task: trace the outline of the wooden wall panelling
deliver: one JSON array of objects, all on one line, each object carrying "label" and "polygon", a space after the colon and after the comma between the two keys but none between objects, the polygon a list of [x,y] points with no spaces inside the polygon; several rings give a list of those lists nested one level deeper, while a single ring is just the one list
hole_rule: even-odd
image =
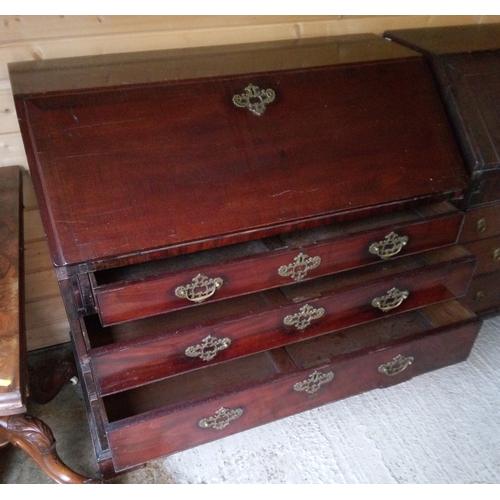
[{"label": "wooden wall panelling", "polygon": [[[94,54],[222,44],[367,32],[380,34],[389,29],[495,22],[500,22],[500,16],[353,16],[331,15],[327,16],[2,16],[0,24],[0,166],[19,165],[27,169],[27,163],[14,110],[7,67],[9,62]],[[27,342],[30,350],[69,341],[69,328],[45,241],[44,233],[31,185],[28,176],[25,180],[25,201],[26,292]]]}]

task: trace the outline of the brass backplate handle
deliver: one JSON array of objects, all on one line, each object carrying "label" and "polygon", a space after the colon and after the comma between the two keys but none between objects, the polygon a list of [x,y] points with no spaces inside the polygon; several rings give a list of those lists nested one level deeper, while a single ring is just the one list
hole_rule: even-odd
[{"label": "brass backplate handle", "polygon": [[212,428],[218,430],[222,430],[228,426],[230,422],[240,417],[243,413],[243,409],[241,408],[232,409],[224,407],[222,407],[216,411],[214,415],[203,419],[199,421],[199,427],[204,428]]},{"label": "brass backplate handle", "polygon": [[398,307],[409,297],[409,291],[401,291],[396,288],[393,288],[386,293],[388,294],[376,298],[372,300],[372,306],[381,310],[385,312],[389,311]]},{"label": "brass backplate handle", "polygon": [[397,355],[393,360],[378,367],[378,371],[389,376],[394,376],[400,373],[413,363],[414,359],[413,357],[405,357],[401,355]]},{"label": "brass backplate handle", "polygon": [[235,106],[247,109],[257,116],[262,116],[266,110],[266,105],[274,101],[276,94],[273,89],[261,89],[251,83],[243,90],[245,91],[241,94],[237,94],[233,96],[232,101]]},{"label": "brass backplate handle", "polygon": [[190,357],[197,357],[205,361],[209,361],[215,357],[219,352],[228,348],[231,344],[231,339],[227,338],[219,339],[213,336],[209,335],[198,345],[188,347],[185,351],[185,354]]},{"label": "brass backplate handle", "polygon": [[304,330],[310,325],[312,321],[321,318],[324,314],[326,309],[322,308],[314,308],[306,303],[297,313],[290,315],[286,316],[283,321],[286,326],[292,326],[299,330]]},{"label": "brass backplate handle", "polygon": [[220,278],[209,278],[206,276],[199,274],[191,281],[193,283],[177,287],[175,291],[175,295],[180,298],[185,298],[193,302],[201,302],[212,296],[223,284],[223,280]]},{"label": "brass backplate handle", "polygon": [[399,236],[396,232],[391,232],[381,241],[372,243],[369,248],[370,253],[378,256],[382,259],[388,259],[400,253],[404,246],[408,243],[409,239],[408,236]]},{"label": "brass backplate handle", "polygon": [[318,267],[321,263],[321,257],[317,256],[313,257],[309,257],[307,254],[299,253],[292,263],[285,265],[281,266],[278,270],[278,274],[283,277],[291,277],[295,281],[300,281],[307,276],[308,272],[309,271]]}]

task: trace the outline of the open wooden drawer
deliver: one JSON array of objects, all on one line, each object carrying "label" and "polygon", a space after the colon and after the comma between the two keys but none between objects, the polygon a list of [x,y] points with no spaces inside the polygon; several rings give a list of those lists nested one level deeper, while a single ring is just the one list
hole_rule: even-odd
[{"label": "open wooden drawer", "polygon": [[81,319],[82,328],[89,343],[89,354],[99,394],[104,395],[132,388],[176,374],[327,333],[454,298],[460,297],[465,294],[476,264],[476,258],[460,246],[451,246],[399,259],[390,263],[380,263],[359,271],[355,270],[324,277],[313,281],[224,301],[217,307],[206,305],[111,327],[102,328],[96,315]]},{"label": "open wooden drawer", "polygon": [[448,201],[392,213],[285,234],[278,237],[252,241],[176,257],[91,273],[92,289],[101,323],[105,326],[185,308],[203,302],[208,303],[310,279],[350,269],[455,243],[462,223],[463,215]]},{"label": "open wooden drawer", "polygon": [[202,370],[176,376],[154,384],[103,398],[107,421],[106,428],[115,469],[120,472],[152,459],[179,451],[315,407],[376,388],[386,387],[409,379],[420,374],[465,360],[471,349],[481,323],[476,316],[454,300],[392,317],[383,318],[376,322],[221,364]]}]

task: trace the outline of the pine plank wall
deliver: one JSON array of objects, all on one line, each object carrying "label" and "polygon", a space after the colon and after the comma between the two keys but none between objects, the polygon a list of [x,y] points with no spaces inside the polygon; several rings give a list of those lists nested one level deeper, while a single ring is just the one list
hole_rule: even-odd
[{"label": "pine plank wall", "polygon": [[321,16],[90,16],[2,16],[0,24],[0,167],[19,164],[24,168],[26,321],[28,350],[35,350],[69,341],[69,329],[54,273],[51,264],[35,197],[32,188],[10,89],[7,66],[8,62],[97,54],[246,42],[368,32],[381,34],[387,29],[500,22],[500,16],[345,16],[341,15]]}]

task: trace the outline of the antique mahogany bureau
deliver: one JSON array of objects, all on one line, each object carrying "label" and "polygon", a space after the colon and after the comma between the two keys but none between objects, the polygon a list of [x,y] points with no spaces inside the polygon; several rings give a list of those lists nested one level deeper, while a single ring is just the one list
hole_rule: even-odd
[{"label": "antique mahogany bureau", "polygon": [[384,34],[389,38],[421,52],[431,64],[470,178],[463,207],[466,211],[466,217],[459,241],[478,257],[478,265],[473,281],[463,302],[471,309],[482,316],[498,314],[500,308],[500,23],[393,31]]},{"label": "antique mahogany bureau", "polygon": [[402,382],[422,373],[467,359],[482,321],[457,300],[465,294],[477,262],[474,254],[456,243],[464,218],[459,208],[468,179],[428,64],[420,54],[371,34],[351,36],[16,63],[9,66],[18,115],[49,247],[69,318],[97,460],[103,477],[110,477],[151,460],[361,392]]}]

